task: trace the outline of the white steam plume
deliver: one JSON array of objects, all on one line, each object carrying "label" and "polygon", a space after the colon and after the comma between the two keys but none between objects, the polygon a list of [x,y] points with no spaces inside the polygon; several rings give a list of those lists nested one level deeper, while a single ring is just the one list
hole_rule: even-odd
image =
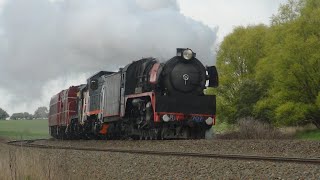
[{"label": "white steam plume", "polygon": [[69,83],[72,79],[79,79],[78,76],[84,73],[91,73],[102,70],[114,70],[142,57],[155,57],[165,60],[175,55],[176,47],[189,47],[197,53],[197,57],[205,63],[210,65],[215,63],[213,47],[216,40],[216,31],[203,24],[183,16],[179,11],[178,3],[174,0],[61,0],[52,1],[48,0],[9,0],[4,4],[0,16],[0,96],[10,94],[5,101],[0,101],[0,107],[6,109],[11,113],[19,111],[26,111],[33,112],[38,105],[48,105],[50,96],[58,92],[51,92],[52,89],[66,88],[72,84],[57,84],[48,86],[53,80],[64,80]]}]

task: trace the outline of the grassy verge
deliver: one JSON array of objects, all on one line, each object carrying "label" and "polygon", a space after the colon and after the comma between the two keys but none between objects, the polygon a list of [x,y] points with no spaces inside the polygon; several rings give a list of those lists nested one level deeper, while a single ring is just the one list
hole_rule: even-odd
[{"label": "grassy verge", "polygon": [[243,119],[236,124],[232,125],[224,122],[218,124],[213,128],[217,138],[228,139],[281,139],[285,139],[290,138],[288,139],[310,140],[320,140],[320,129],[317,129],[314,125],[310,124],[303,126],[288,127],[276,128],[270,125],[261,123],[261,122],[248,118],[247,119]]},{"label": "grassy verge", "polygon": [[30,139],[43,138],[47,138],[49,137],[48,132],[48,121],[46,120],[13,120],[11,121],[0,121],[0,136],[5,138],[18,140],[21,139]]},{"label": "grassy verge", "polygon": [[223,134],[234,130],[235,129],[234,125],[231,125],[225,122],[217,122],[215,126],[213,126],[214,133],[217,134]]},{"label": "grassy verge", "polygon": [[314,140],[320,140],[320,130],[316,129],[312,130],[308,130],[302,131],[296,133],[295,137],[299,139]]},{"label": "grassy verge", "polygon": [[223,133],[216,133],[216,138],[221,139],[287,139],[291,137],[285,134],[284,134],[278,130],[278,129],[267,123],[262,122],[254,119],[255,118],[247,117],[249,118],[244,118],[239,120],[236,124],[232,126],[227,124],[221,125],[217,130],[221,129]]}]

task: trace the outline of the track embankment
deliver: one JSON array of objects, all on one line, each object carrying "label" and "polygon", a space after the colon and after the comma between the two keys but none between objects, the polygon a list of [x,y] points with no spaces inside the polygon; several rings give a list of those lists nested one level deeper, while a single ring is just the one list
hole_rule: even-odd
[{"label": "track embankment", "polygon": [[[23,141],[0,145],[6,149],[2,154],[7,154],[11,157],[15,156],[16,160],[13,158],[7,158],[18,170],[14,173],[6,173],[10,176],[15,173],[19,177],[24,177],[28,176],[43,179],[88,179],[104,179],[109,178],[114,179],[124,179],[128,178],[141,179],[169,179],[176,178],[185,179],[196,178],[200,179],[235,178],[239,179],[258,178],[286,178],[284,179],[315,178],[320,177],[319,159],[320,155],[320,142],[312,141],[280,140],[190,140],[176,141],[172,140],[168,141],[68,141],[46,140],[39,140],[35,141]],[[37,169],[37,173],[30,173],[33,169]],[[22,168],[26,168],[26,172],[20,172]]]},{"label": "track embankment", "polygon": [[[70,144],[64,145],[52,145],[40,143],[36,143],[39,142],[48,141],[48,139],[37,139],[35,140],[30,140],[10,141],[6,143],[9,145],[23,147],[37,148],[46,149],[73,150],[103,152],[127,153],[132,154],[150,155],[167,156],[195,157],[202,158],[214,158],[236,160],[246,160],[267,161],[282,162],[301,163],[305,163],[320,164],[320,157],[312,157],[314,158],[306,157],[271,156],[265,155],[260,155],[238,154],[231,154],[219,153],[221,154],[213,153],[203,153],[199,148],[200,152],[187,152],[175,151],[166,151],[152,150],[134,149],[122,148],[122,149],[110,147],[108,148],[83,147],[77,146],[70,146]],[[127,141],[121,141],[124,143]],[[65,140],[61,142],[66,142]],[[162,142],[161,140],[157,142]],[[149,141],[147,142],[154,143]],[[190,143],[193,141],[189,141]]]}]

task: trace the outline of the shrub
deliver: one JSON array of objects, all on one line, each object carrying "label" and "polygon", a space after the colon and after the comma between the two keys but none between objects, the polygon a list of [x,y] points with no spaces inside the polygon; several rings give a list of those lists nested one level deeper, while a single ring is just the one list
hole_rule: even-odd
[{"label": "shrub", "polygon": [[238,121],[237,126],[237,130],[236,130],[232,132],[216,136],[219,138],[224,139],[281,139],[288,138],[288,136],[282,133],[271,125],[267,123],[257,120],[251,117],[247,117],[249,118],[243,118]]}]

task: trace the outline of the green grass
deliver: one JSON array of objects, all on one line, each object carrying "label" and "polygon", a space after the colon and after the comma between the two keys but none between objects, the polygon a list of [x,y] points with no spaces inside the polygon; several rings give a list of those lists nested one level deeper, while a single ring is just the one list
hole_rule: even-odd
[{"label": "green grass", "polygon": [[0,137],[5,137],[11,139],[19,140],[20,139],[30,139],[43,138],[47,138],[49,137],[48,130],[48,120],[12,120],[8,121],[0,120]]},{"label": "green grass", "polygon": [[296,138],[300,139],[313,140],[320,140],[320,131],[319,129],[315,129],[313,130],[309,130],[301,131],[296,133]]},{"label": "green grass", "polygon": [[214,133],[218,134],[222,134],[228,132],[232,130],[234,130],[234,126],[229,124],[225,122],[219,122],[217,119],[216,125],[213,126]]}]

